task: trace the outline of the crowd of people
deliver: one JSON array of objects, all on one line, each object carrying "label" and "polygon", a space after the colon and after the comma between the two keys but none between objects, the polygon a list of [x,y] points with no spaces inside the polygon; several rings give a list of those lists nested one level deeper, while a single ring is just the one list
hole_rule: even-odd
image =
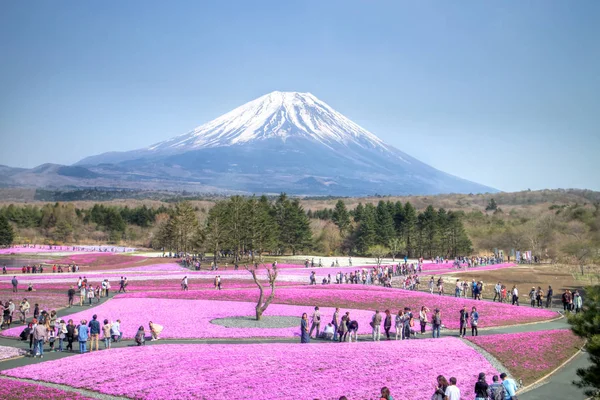
[{"label": "crowd of people", "polygon": [[[434,385],[434,390],[431,396],[431,400],[459,400],[469,398],[473,396],[475,400],[517,400],[516,393],[518,389],[516,382],[505,373],[493,376],[491,383],[487,382],[485,373],[482,372],[478,374],[478,378],[472,390],[472,395],[463,395],[459,387],[457,378],[451,376],[448,380],[443,374],[438,376]],[[383,387],[378,396],[380,400],[394,400],[391,391],[388,387]],[[346,396],[341,396],[338,400],[348,400]],[[425,393],[423,398],[428,397]]]},{"label": "crowd of people", "polygon": [[[430,325],[432,338],[440,338],[440,332],[443,327],[441,310],[436,308],[433,312],[425,306],[421,306],[417,316],[408,306],[401,309],[394,316],[390,310],[385,310],[383,314],[377,309],[369,322],[372,330],[372,341],[381,341],[382,325],[386,340],[402,340],[414,338],[418,335],[425,335],[427,325]],[[356,342],[359,322],[351,318],[349,310],[342,315],[339,308],[335,309],[330,322],[323,323],[323,317],[318,306],[316,306],[310,318],[307,313],[302,314],[300,328],[301,343],[309,343],[312,338],[343,342]],[[472,307],[470,311],[465,306],[456,312],[459,320],[459,337],[466,337],[467,327],[471,327],[471,336],[478,336],[478,329],[480,317],[476,307]]]}]

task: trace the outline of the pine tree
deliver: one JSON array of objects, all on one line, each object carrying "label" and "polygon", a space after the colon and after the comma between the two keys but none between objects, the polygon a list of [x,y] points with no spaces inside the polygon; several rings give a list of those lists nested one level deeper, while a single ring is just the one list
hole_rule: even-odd
[{"label": "pine tree", "polygon": [[385,202],[381,201],[378,204],[376,211],[376,222],[377,244],[384,246],[388,244],[390,239],[395,238],[395,229],[393,217],[390,213],[388,205]]},{"label": "pine tree", "polygon": [[582,312],[575,314],[571,314],[568,319],[572,330],[577,336],[587,339],[586,349],[588,354],[591,365],[586,368],[581,368],[577,370],[577,374],[580,380],[573,382],[577,387],[586,389],[585,394],[595,399],[600,399],[600,285],[585,288],[586,299]]},{"label": "pine tree", "polygon": [[497,210],[498,207],[496,202],[494,198],[491,198],[486,207],[486,211],[493,211]]},{"label": "pine tree", "polygon": [[415,235],[417,220],[417,213],[415,209],[410,202],[406,202],[404,209],[404,213],[403,236],[406,247],[408,257],[412,257],[414,255],[416,244],[416,239]]},{"label": "pine tree", "polygon": [[367,255],[370,247],[376,244],[377,235],[376,232],[376,210],[374,206],[370,204],[367,204],[363,211],[361,221],[357,233],[356,242],[358,251],[362,254]]},{"label": "pine tree", "polygon": [[332,216],[332,220],[338,228],[342,236],[347,231],[350,225],[350,217],[345,204],[342,200],[338,200],[335,206]]},{"label": "pine tree", "polygon": [[14,231],[12,227],[8,221],[7,218],[0,214],[0,246],[9,246],[13,244],[14,238]]},{"label": "pine tree", "polygon": [[361,204],[363,203],[359,203],[355,209],[354,212],[354,221],[357,222],[357,223],[362,221],[364,210],[364,206]]}]

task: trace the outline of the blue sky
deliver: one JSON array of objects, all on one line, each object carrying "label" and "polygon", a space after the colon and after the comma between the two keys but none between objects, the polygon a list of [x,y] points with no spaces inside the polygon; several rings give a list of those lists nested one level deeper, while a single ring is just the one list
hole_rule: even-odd
[{"label": "blue sky", "polygon": [[562,1],[376,1],[263,1],[175,2],[129,0],[125,2],[39,1],[0,1],[0,164],[29,167],[48,162],[71,164],[86,156],[113,150],[127,150],[143,147],[185,132],[263,94],[277,90],[310,92],[395,147],[444,171],[506,191],[547,188],[574,187],[600,190],[600,39],[600,2],[594,0]]}]

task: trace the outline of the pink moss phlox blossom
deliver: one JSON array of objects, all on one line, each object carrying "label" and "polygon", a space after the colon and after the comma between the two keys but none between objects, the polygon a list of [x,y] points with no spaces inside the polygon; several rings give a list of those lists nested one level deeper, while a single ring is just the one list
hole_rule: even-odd
[{"label": "pink moss phlox blossom", "polygon": [[[472,348],[454,338],[403,341],[317,344],[305,345],[297,343],[242,344],[175,344],[122,348],[74,356],[64,359],[25,366],[1,372],[9,376],[53,382],[113,395],[142,399],[224,399],[231,398],[268,400],[285,398],[302,399],[337,399],[344,394],[350,399],[376,399],[382,386],[388,386],[395,399],[419,400],[431,398],[438,374],[457,377],[459,387],[467,399],[472,392],[478,373],[483,372],[489,377],[498,373],[489,362]],[[89,365],[118,367],[105,369],[100,373]],[[66,361],[70,368],[64,368]]]}]

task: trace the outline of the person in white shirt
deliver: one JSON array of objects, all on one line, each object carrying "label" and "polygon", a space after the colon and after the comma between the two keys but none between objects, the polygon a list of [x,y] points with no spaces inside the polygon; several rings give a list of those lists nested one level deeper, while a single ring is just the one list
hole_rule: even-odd
[{"label": "person in white shirt", "polygon": [[446,389],[445,394],[445,400],[460,400],[460,391],[459,389],[456,385],[457,381],[455,377],[451,377],[449,380],[449,385]]}]

